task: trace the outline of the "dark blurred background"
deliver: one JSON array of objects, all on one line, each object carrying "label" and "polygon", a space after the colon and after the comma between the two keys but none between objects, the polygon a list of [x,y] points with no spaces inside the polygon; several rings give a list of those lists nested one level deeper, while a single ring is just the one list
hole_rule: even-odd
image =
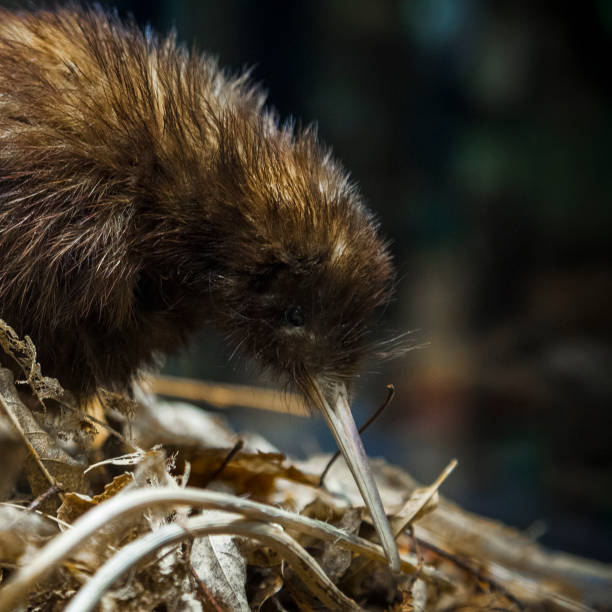
[{"label": "dark blurred background", "polygon": [[[320,134],[353,174],[393,243],[393,252],[400,272],[396,299],[384,316],[381,335],[418,328],[415,338],[430,345],[390,364],[368,364],[354,407],[358,423],[366,419],[385,397],[385,383],[395,383],[398,398],[363,438],[370,456],[383,455],[425,483],[433,479],[452,456],[461,463],[442,491],[467,508],[522,528],[549,546],[612,562],[612,267],[607,253],[612,217],[612,81],[609,68],[612,37],[612,2],[601,0],[577,4],[471,0],[311,0],[306,2],[227,0],[135,0],[108,4],[163,32],[174,26],[180,40],[217,55],[222,64],[236,70],[252,66],[254,78],[266,86],[272,106],[304,123],[317,122]],[[283,450],[298,456],[335,447],[323,421],[237,410],[228,414],[236,427],[259,431]],[[254,382],[255,376],[228,363],[222,339],[204,334],[187,355],[169,361],[167,372],[221,381]]]}]

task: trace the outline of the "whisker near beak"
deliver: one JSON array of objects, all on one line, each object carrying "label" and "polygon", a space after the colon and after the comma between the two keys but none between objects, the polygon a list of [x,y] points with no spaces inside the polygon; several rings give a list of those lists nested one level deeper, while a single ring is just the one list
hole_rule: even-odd
[{"label": "whisker near beak", "polygon": [[349,406],[346,388],[344,384],[335,384],[330,387],[325,387],[326,394],[319,384],[315,383],[321,399],[321,409],[324,417],[353,476],[371,516],[378,535],[392,571],[396,573],[400,571],[400,560],[396,544],[362,443]]}]

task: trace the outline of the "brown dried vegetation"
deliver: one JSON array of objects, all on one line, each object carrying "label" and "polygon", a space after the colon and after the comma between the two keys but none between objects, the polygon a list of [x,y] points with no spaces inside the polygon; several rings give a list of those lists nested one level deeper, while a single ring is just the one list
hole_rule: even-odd
[{"label": "brown dried vegetation", "polygon": [[[346,466],[338,462],[327,476],[325,489],[315,486],[328,457],[318,456],[300,464],[276,452],[261,453],[246,438],[242,447],[222,420],[186,404],[165,402],[142,395],[137,401],[105,394],[100,419],[112,419],[119,432],[94,422],[87,414],[73,408],[57,382],[44,376],[29,338],[20,339],[9,326],[0,320],[0,347],[12,355],[18,355],[26,380],[18,380],[19,393],[7,368],[0,368],[0,459],[3,468],[0,490],[0,611],[10,611],[19,603],[33,609],[82,611],[100,600],[104,610],[264,610],[361,609],[372,610],[552,610],[580,612],[609,609],[612,568],[561,554],[550,554],[521,533],[467,513],[439,497],[438,488],[453,467],[452,463],[431,486],[419,489],[408,475],[379,461],[374,469],[386,507],[395,508],[390,521],[402,556],[402,575],[392,576],[381,548],[368,540],[374,533]],[[100,591],[95,586],[108,570],[107,561],[116,567]],[[58,412],[51,403],[43,411],[40,401],[60,402],[64,410]],[[27,407],[32,395],[42,398]]]}]

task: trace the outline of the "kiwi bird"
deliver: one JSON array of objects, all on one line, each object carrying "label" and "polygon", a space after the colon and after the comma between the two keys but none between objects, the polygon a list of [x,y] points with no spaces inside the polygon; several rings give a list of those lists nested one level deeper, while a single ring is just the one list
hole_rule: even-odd
[{"label": "kiwi bird", "polygon": [[374,312],[388,301],[393,274],[389,253],[375,220],[341,166],[319,142],[313,130],[297,130],[264,106],[264,94],[244,75],[233,76],[220,69],[214,59],[192,53],[177,45],[174,36],[159,37],[100,9],[70,7],[21,13],[0,9],[0,316],[35,342],[43,369],[84,400],[99,387],[123,389],[160,354],[176,351],[198,328],[210,326],[224,333],[230,345],[300,391],[310,404],[323,414],[357,482],[393,571],[398,571],[400,558],[350,410],[348,394],[362,358],[372,349],[367,337]]}]

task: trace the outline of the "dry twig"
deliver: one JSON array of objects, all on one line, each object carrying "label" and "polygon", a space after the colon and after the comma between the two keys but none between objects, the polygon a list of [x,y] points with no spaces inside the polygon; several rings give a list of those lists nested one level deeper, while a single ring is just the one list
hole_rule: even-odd
[{"label": "dry twig", "polygon": [[184,378],[167,376],[156,376],[150,383],[150,390],[156,394],[196,402],[204,402],[218,408],[228,408],[237,406],[306,417],[310,415],[303,402],[298,396],[270,389],[263,389],[246,385],[224,385]]}]

